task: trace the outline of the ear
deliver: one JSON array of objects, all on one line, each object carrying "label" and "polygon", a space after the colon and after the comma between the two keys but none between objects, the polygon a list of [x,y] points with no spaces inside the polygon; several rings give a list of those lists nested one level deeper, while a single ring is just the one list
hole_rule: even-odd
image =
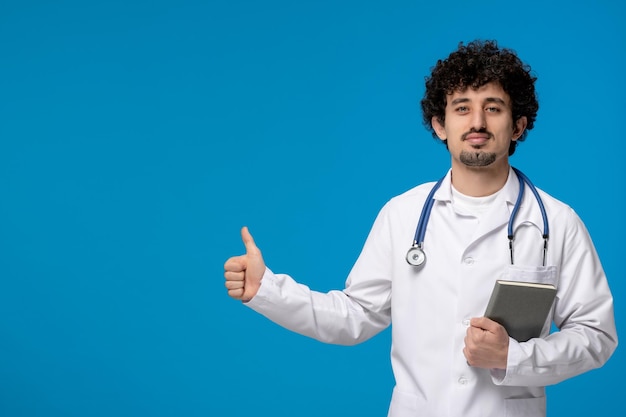
[{"label": "ear", "polygon": [[431,124],[435,132],[439,138],[440,139],[444,141],[447,140],[447,136],[444,125],[441,122],[436,116],[433,116],[431,120]]},{"label": "ear", "polygon": [[515,123],[512,138],[513,142],[520,138],[527,126],[527,116],[523,116],[516,120]]}]

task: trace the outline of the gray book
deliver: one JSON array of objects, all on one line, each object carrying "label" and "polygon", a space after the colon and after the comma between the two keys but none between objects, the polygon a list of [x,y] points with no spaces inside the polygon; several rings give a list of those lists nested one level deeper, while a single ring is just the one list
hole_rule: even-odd
[{"label": "gray book", "polygon": [[524,342],[532,338],[539,337],[544,326],[556,294],[556,289],[554,285],[513,281],[497,280],[485,312],[485,317],[495,321],[504,326],[510,336],[520,342]]}]

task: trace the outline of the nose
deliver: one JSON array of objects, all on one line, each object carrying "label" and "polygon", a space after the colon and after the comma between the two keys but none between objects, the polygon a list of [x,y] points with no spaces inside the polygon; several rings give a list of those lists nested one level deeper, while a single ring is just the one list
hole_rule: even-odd
[{"label": "nose", "polygon": [[485,115],[483,111],[476,111],[472,113],[471,122],[471,128],[477,131],[478,131],[482,130],[486,128],[486,120]]}]

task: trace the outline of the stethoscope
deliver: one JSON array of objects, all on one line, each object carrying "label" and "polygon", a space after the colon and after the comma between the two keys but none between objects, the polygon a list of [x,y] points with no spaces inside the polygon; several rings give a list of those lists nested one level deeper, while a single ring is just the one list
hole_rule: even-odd
[{"label": "stethoscope", "polygon": [[[548,221],[546,211],[542,200],[537,190],[528,177],[516,168],[512,167],[518,178],[519,182],[519,191],[518,196],[508,222],[508,235],[511,265],[514,265],[513,250],[513,243],[514,237],[513,224],[521,203],[526,185],[530,188],[536,199],[542,215],[543,223],[543,237],[544,241],[543,254],[543,267],[546,263],[547,248],[549,233]],[[406,259],[409,264],[416,267],[422,267],[426,260],[426,255],[424,251],[424,240],[426,228],[435,199],[433,197],[435,193],[440,187],[445,177],[445,176],[434,185],[427,198],[422,210],[416,230],[412,246],[407,252]]]}]

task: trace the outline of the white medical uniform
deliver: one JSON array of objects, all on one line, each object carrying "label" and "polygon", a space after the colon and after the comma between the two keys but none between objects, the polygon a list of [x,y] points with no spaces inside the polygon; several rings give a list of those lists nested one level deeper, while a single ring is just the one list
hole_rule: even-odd
[{"label": "white medical uniform", "polygon": [[[612,296],[602,267],[586,228],[571,208],[540,191],[549,218],[550,234],[546,268],[542,266],[543,248],[543,221],[535,198],[527,186],[516,220],[514,248],[515,266],[511,268],[506,227],[520,188],[517,177],[510,169],[508,181],[488,210],[479,218],[462,211],[452,203],[450,171],[437,191],[424,242],[427,261],[421,270],[409,265],[404,257],[413,239],[420,212],[433,183],[424,184],[390,200],[379,213],[360,255],[348,277],[344,291],[315,292],[286,275],[276,274],[267,269],[258,292],[246,305],[286,328],[327,343],[350,345],[365,341],[393,323],[391,361],[396,382],[387,416],[464,417],[544,416],[546,412],[545,387],[602,365],[608,360],[617,345]],[[511,279],[555,284],[558,289],[556,299],[541,337],[522,343],[510,339],[507,370],[491,370],[469,367],[462,352],[469,318],[482,316],[497,279]],[[549,334],[551,321],[561,330]]]}]

